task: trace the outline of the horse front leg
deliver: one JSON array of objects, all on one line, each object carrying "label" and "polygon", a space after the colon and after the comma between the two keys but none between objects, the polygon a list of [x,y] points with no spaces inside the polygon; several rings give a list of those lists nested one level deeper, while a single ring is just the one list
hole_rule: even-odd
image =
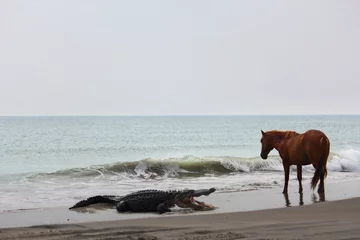
[{"label": "horse front leg", "polygon": [[303,193],[302,180],[302,165],[298,164],[300,165],[297,165],[297,177],[299,184],[299,193]]},{"label": "horse front leg", "polygon": [[290,166],[289,164],[285,164],[284,162],[283,167],[284,167],[285,179],[284,188],[282,193],[285,194],[289,193],[288,192],[288,184],[289,180]]}]

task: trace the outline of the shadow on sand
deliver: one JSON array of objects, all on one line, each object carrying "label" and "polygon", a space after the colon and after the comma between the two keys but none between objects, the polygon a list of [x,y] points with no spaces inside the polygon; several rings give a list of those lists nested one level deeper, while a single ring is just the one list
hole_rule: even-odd
[{"label": "shadow on sand", "polygon": [[[323,202],[325,202],[325,193],[312,193],[312,195],[311,199],[313,204]],[[282,194],[284,195],[285,203],[286,207],[290,207],[291,205],[291,203],[289,199],[289,195],[286,193],[287,194]],[[304,204],[303,197],[303,193],[299,193],[299,206],[305,205]]]}]

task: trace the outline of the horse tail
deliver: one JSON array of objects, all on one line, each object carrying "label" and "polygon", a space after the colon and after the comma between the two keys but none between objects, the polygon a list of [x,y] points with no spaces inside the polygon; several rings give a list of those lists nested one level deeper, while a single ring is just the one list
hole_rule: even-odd
[{"label": "horse tail", "polygon": [[322,174],[324,175],[324,178],[326,178],[327,174],[327,170],[326,165],[330,150],[330,143],[327,137],[326,136],[322,136],[320,140],[320,148],[322,148],[319,158],[318,166],[316,166],[316,169],[313,177],[311,181],[311,188],[314,190]]}]

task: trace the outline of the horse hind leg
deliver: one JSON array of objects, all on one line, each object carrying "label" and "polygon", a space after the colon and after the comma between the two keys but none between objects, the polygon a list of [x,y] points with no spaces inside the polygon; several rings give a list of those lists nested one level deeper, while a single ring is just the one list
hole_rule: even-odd
[{"label": "horse hind leg", "polygon": [[320,180],[320,182],[318,188],[318,193],[325,193],[324,180],[327,175],[326,161],[327,159],[325,158],[324,160],[320,161],[318,165],[315,169],[315,172],[313,177],[311,181],[311,188],[314,189],[315,189],[316,186],[319,180]]},{"label": "horse hind leg", "polygon": [[322,168],[323,168],[321,172],[320,173],[320,181],[318,189],[318,193],[324,193],[325,191],[324,183],[325,173],[326,169],[325,171],[323,166]]},{"label": "horse hind leg", "polygon": [[322,153],[320,154],[318,166],[317,167],[311,184],[313,189],[314,189],[318,180],[320,180],[320,183],[318,189],[318,193],[323,193],[325,192],[324,181],[327,175],[327,161],[329,154],[330,147],[330,143],[328,139],[323,137],[320,140],[320,146],[322,146],[324,147]]},{"label": "horse hind leg", "polygon": [[299,184],[299,193],[303,193],[302,180],[302,165],[297,165],[297,177]]}]

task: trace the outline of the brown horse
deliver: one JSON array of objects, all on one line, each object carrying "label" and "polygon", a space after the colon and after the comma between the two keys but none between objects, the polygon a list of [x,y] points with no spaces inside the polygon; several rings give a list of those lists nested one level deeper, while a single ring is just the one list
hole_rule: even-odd
[{"label": "brown horse", "polygon": [[318,191],[318,193],[324,193],[324,180],[327,175],[327,170],[326,166],[330,148],[330,143],[328,137],[322,132],[318,130],[309,130],[304,133],[300,134],[294,131],[279,131],[275,130],[264,132],[261,129],[262,136],[261,141],[262,147],[260,155],[262,159],[267,159],[269,152],[275,148],[278,151],[282,161],[285,174],[285,182],[283,192],[285,195],[288,190],[288,185],[290,169],[291,165],[297,165],[297,178],[299,182],[299,193],[303,193],[302,182],[302,165],[307,165],[312,164],[315,169],[315,172],[311,182],[311,188],[314,190],[319,180],[320,180]]}]

